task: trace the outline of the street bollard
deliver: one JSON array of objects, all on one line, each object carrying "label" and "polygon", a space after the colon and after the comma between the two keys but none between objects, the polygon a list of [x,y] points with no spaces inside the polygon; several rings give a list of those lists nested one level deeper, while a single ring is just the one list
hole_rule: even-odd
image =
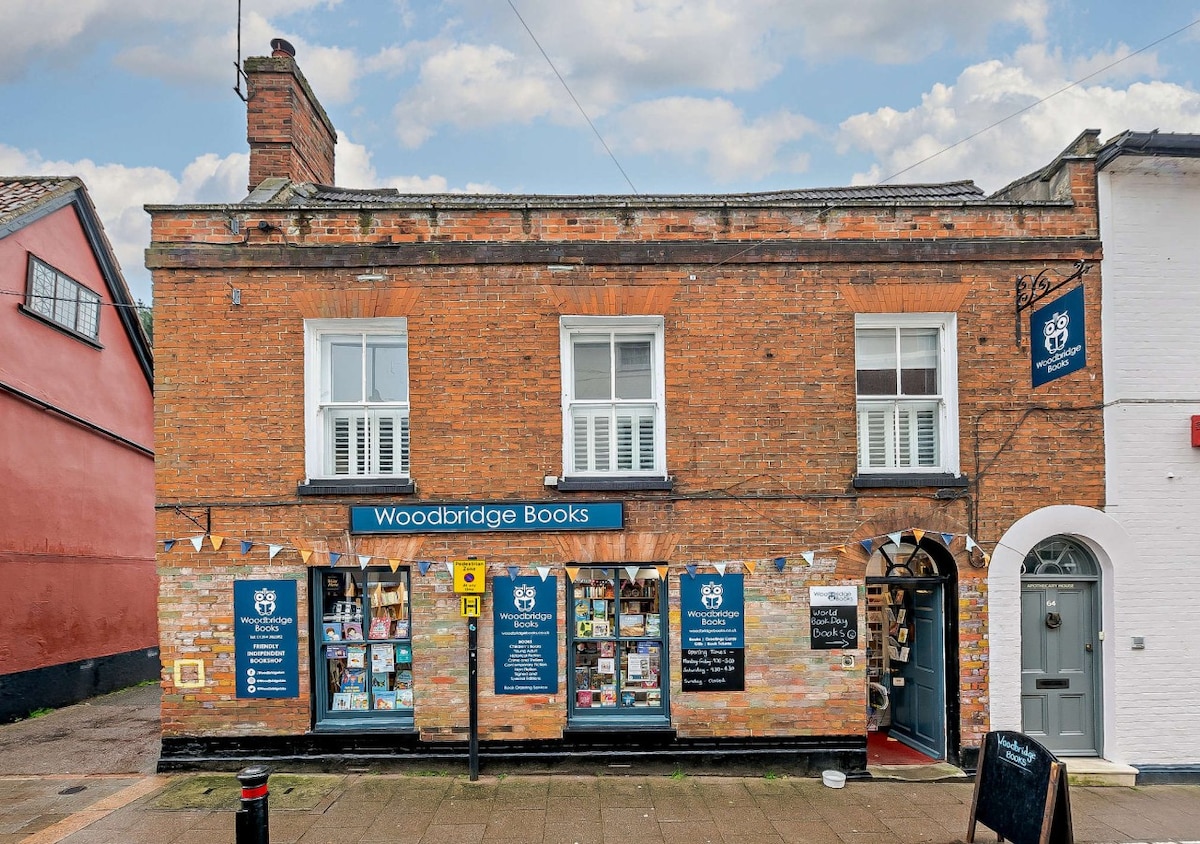
[{"label": "street bollard", "polygon": [[268,793],[267,781],[272,769],[261,766],[256,766],[244,769],[236,776],[241,784],[241,807],[236,814],[236,844],[269,844]]}]

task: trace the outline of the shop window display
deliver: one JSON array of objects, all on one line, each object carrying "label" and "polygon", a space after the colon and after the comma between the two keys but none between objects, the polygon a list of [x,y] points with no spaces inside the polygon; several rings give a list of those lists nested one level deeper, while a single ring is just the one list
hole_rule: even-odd
[{"label": "shop window display", "polygon": [[665,722],[667,709],[666,690],[669,686],[663,621],[664,589],[655,569],[641,569],[636,578],[629,578],[626,569],[580,569],[578,579],[572,582],[571,709],[572,721],[591,722],[642,720],[653,722]]},{"label": "shop window display", "polygon": [[409,578],[407,570],[371,569],[358,570],[318,570],[315,574],[315,616],[319,621],[317,632],[317,727],[359,727],[411,723],[414,701]]}]

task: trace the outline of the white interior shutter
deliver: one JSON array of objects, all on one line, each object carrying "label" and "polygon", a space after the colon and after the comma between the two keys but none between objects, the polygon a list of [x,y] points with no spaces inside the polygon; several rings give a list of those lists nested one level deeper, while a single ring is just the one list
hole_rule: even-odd
[{"label": "white interior shutter", "polygon": [[655,465],[655,421],[652,412],[639,416],[638,439],[639,468],[643,470],[653,470]]}]

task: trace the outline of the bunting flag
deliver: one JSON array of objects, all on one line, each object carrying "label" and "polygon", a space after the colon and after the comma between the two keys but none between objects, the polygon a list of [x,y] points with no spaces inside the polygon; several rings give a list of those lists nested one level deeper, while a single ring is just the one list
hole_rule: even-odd
[{"label": "bunting flag", "polygon": [[212,547],[214,551],[219,551],[224,542],[224,537],[213,535],[208,536]]},{"label": "bunting flag", "polygon": [[656,567],[660,582],[667,579],[668,572],[670,567],[666,565],[660,565]]},{"label": "bunting flag", "polygon": [[811,566],[814,564],[815,556],[815,551],[806,551],[801,555],[808,565]]},{"label": "bunting flag", "polygon": [[451,560],[447,560],[445,563],[446,569],[448,574],[453,575],[454,573],[454,562]]},{"label": "bunting flag", "polygon": [[328,551],[331,566],[336,566],[342,555],[338,552]]},{"label": "bunting flag", "polygon": [[429,569],[432,564],[430,561],[418,561],[418,568],[422,576],[426,575]]},{"label": "bunting flag", "polygon": [[170,552],[176,543],[176,539],[169,539],[164,541],[164,552]]},{"label": "bunting flag", "polygon": [[695,577],[697,570],[697,566],[694,564],[687,564],[685,567],[688,574],[693,578]]},{"label": "bunting flag", "polygon": [[542,581],[545,582],[550,572],[551,568],[548,566],[537,566],[536,570],[540,576]]},{"label": "bunting flag", "polygon": [[511,580],[515,580],[518,575],[519,571],[519,566],[507,566],[507,573]]},{"label": "bunting flag", "polygon": [[954,534],[948,533],[941,533],[940,535],[942,539],[944,544],[948,547],[951,543],[954,537]]},{"label": "bunting flag", "polygon": [[577,580],[580,567],[578,566],[564,566],[569,579],[573,582]]},{"label": "bunting flag", "polygon": [[972,537],[968,535],[966,538],[966,550],[969,552],[973,551],[977,547],[978,547]]},{"label": "bunting flag", "polygon": [[241,540],[241,554],[244,555],[248,553],[253,548],[254,544],[253,542],[245,540]]},{"label": "bunting flag", "polygon": [[776,557],[773,562],[778,572],[783,572],[786,565],[787,559],[786,557]]},{"label": "bunting flag", "polygon": [[388,564],[392,572],[395,573],[402,561],[397,559],[388,558]]},{"label": "bunting flag", "polygon": [[990,564],[991,555],[984,551],[982,555],[985,565]]},{"label": "bunting flag", "polygon": [[625,571],[629,579],[633,581],[637,581],[638,577],[639,570],[639,566],[634,565],[632,566],[626,566]]},{"label": "bunting flag", "polygon": [[727,563],[723,562],[718,562],[713,564],[717,571],[722,577],[726,574]]},{"label": "bunting flag", "polygon": [[204,538],[204,535],[200,535],[189,538],[194,547],[197,552],[201,550]]},{"label": "bunting flag", "polygon": [[298,549],[304,563],[307,565],[314,551],[307,549]]},{"label": "bunting flag", "polygon": [[752,560],[743,561],[743,565],[751,574],[755,574],[756,562]]},{"label": "bunting flag", "polygon": [[372,558],[371,555],[357,555],[357,559],[361,569],[365,569],[369,565]]},{"label": "bunting flag", "polygon": [[268,547],[269,551],[269,559],[273,560],[276,555],[281,551],[283,546],[274,544],[270,544]]},{"label": "bunting flag", "polygon": [[926,532],[924,529],[914,528],[912,531],[916,544],[919,545]]},{"label": "bunting flag", "polygon": [[846,553],[848,549],[845,544],[841,544],[833,547],[832,551],[836,553]]},{"label": "bunting flag", "polygon": [[887,534],[888,538],[894,545],[899,546],[901,545],[902,536],[902,532],[897,531],[892,533]]},{"label": "bunting flag", "polygon": [[869,555],[873,553],[874,547],[874,540],[870,539],[864,539],[859,542]]}]

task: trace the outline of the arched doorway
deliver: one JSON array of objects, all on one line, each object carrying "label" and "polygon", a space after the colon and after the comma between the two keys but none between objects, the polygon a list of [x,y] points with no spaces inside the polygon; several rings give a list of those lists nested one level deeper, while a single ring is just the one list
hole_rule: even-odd
[{"label": "arched doorway", "polygon": [[1059,755],[1096,756],[1100,754],[1101,695],[1100,690],[1099,595],[1100,568],[1090,551],[1081,543],[1061,535],[1041,541],[1031,549],[1023,561],[1021,579],[1021,700],[1022,730]]},{"label": "arched doorway", "polygon": [[868,619],[867,666],[870,689],[876,691],[874,709],[878,709],[880,691],[886,695],[886,717],[874,719],[873,727],[933,760],[957,758],[958,724],[958,696],[957,569],[953,557],[942,543],[909,533],[875,548],[867,567]]}]

